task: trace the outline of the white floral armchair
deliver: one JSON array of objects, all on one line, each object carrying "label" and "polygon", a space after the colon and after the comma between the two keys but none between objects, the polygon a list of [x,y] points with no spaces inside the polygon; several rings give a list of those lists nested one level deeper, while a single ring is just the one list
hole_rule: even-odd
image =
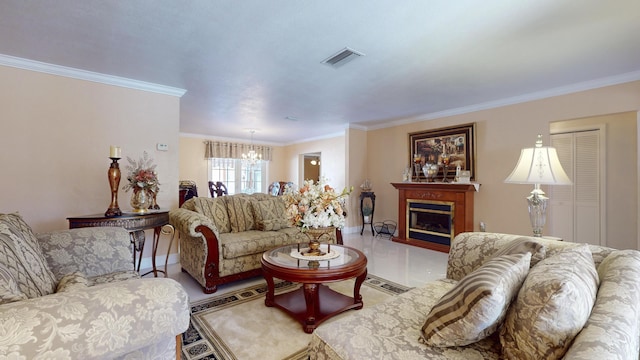
[{"label": "white floral armchair", "polygon": [[74,229],[35,235],[19,214],[0,214],[0,358],[23,359],[175,359],[180,347],[180,334],[188,328],[190,314],[187,294],[180,284],[170,279],[160,278],[141,279],[133,269],[131,244],[127,230],[113,227]]}]

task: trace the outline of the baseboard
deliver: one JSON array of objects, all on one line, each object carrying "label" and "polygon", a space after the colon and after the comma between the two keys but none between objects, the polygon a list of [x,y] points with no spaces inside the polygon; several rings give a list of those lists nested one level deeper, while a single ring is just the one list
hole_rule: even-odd
[{"label": "baseboard", "polygon": [[389,237],[398,235],[396,230],[393,235],[385,234],[376,234],[371,232],[371,225],[367,224],[366,224],[364,228],[363,230],[362,228],[362,226],[346,227],[342,229],[342,233],[345,234],[359,234],[362,229],[363,231],[363,235],[370,234],[374,236],[378,235],[381,236],[385,236]]},{"label": "baseboard", "polygon": [[345,227],[342,229],[342,233],[344,234],[359,233],[360,229],[360,228],[356,226],[357,227]]}]

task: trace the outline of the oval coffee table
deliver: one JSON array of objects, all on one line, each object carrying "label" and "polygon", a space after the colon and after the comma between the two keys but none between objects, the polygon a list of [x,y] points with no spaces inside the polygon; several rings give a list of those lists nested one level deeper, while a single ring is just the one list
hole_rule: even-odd
[{"label": "oval coffee table", "polygon": [[[283,246],[264,253],[261,260],[262,268],[268,287],[265,301],[265,305],[282,309],[302,324],[303,330],[307,333],[312,333],[317,326],[325,320],[347,310],[354,309],[362,309],[363,303],[360,288],[367,276],[367,258],[361,251],[349,247],[331,244],[329,249],[340,254],[338,257],[328,260],[313,261],[298,259],[291,256],[291,252],[298,249],[298,245]],[[343,295],[322,284],[345,280],[356,277],[353,297]],[[274,278],[304,284],[298,290],[276,295],[275,290]]]}]

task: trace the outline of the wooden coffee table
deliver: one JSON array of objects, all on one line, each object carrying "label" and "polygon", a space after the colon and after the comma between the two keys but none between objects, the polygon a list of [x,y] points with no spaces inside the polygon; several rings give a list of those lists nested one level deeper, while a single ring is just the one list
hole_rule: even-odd
[{"label": "wooden coffee table", "polygon": [[[336,258],[329,260],[321,260],[316,263],[306,260],[296,259],[290,255],[292,250],[298,250],[298,245],[284,246],[265,252],[261,261],[263,273],[268,285],[268,289],[265,301],[265,306],[281,308],[302,324],[303,330],[307,333],[312,333],[317,326],[325,320],[347,310],[354,309],[362,309],[363,303],[360,288],[367,276],[367,257],[358,250],[349,247],[331,244],[330,249],[341,254]],[[356,277],[353,297],[341,294],[322,284],[345,280]],[[298,289],[291,292],[275,295],[275,278],[304,284]]]}]

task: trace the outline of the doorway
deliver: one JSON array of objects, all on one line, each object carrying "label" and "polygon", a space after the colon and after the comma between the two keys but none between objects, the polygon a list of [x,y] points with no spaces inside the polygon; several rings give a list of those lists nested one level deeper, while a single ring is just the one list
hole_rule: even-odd
[{"label": "doorway", "polygon": [[315,153],[307,153],[302,155],[302,167],[303,173],[302,180],[312,180],[317,183],[320,179],[321,167],[321,155],[320,151]]}]

